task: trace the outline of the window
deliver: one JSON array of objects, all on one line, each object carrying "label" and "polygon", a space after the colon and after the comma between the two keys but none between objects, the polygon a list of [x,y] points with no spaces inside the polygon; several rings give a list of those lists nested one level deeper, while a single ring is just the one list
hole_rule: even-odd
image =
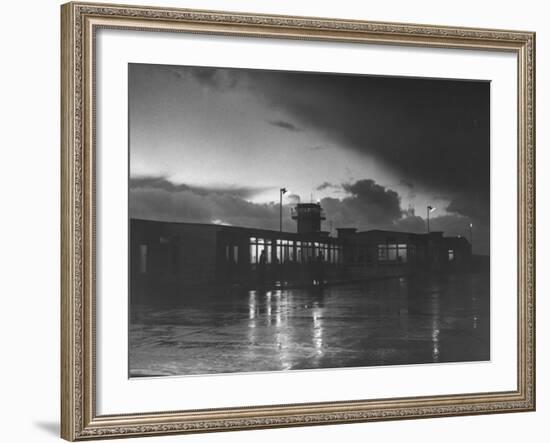
[{"label": "window", "polygon": [[448,252],[448,261],[454,261],[455,256],[454,255],[454,251],[453,249],[449,249]]},{"label": "window", "polygon": [[397,259],[397,245],[395,244],[391,244],[387,245],[387,251],[388,261],[396,261]]},{"label": "window", "polygon": [[266,259],[266,263],[269,264],[271,263],[272,251],[271,241],[267,239],[265,240],[264,241],[264,246],[263,250],[265,251]]},{"label": "window", "polygon": [[[255,244],[255,239],[251,239],[250,250],[250,262],[251,264],[255,264],[258,262],[257,247],[256,242]],[[254,240],[253,244],[252,241],[252,240]]]},{"label": "window", "polygon": [[287,262],[292,260],[293,244],[293,242],[289,240],[285,240],[286,244],[284,254],[284,262]]},{"label": "window", "polygon": [[333,264],[337,264],[342,262],[343,260],[342,252],[342,248],[341,246],[333,245],[328,245],[326,251],[327,254],[326,259],[329,262]]},{"label": "window", "polygon": [[399,244],[398,247],[397,254],[397,258],[399,262],[407,262],[407,245],[405,244]]},{"label": "window", "polygon": [[407,262],[408,258],[408,248],[407,244],[390,244],[378,244],[378,261],[381,262],[389,261],[398,262]]},{"label": "window", "polygon": [[[226,245],[225,248],[225,258],[227,262],[239,263],[238,262],[238,255],[239,247],[236,245]],[[251,249],[251,257],[252,255],[252,247]]]},{"label": "window", "polygon": [[323,260],[323,261],[328,262],[329,260],[329,255],[328,251],[329,251],[328,247],[330,247],[326,244],[321,244],[320,254],[321,253]]},{"label": "window", "polygon": [[314,250],[313,243],[311,242],[303,242],[303,245],[305,245],[305,261],[309,261],[308,262],[312,260],[314,256]]},{"label": "window", "polygon": [[379,245],[378,246],[378,261],[387,261],[388,259],[387,249],[387,245],[383,244]]},{"label": "window", "polygon": [[343,262],[342,246],[335,246],[333,250],[333,263],[338,264]]},{"label": "window", "polygon": [[148,248],[146,244],[140,244],[139,251],[139,255],[140,255],[139,259],[140,267],[140,273],[145,274],[147,273],[147,260]]},{"label": "window", "polygon": [[[265,263],[268,264],[272,262],[272,247],[270,239],[263,239],[251,237],[250,240],[250,263],[255,264],[259,263],[263,251],[265,254]],[[237,250],[234,249],[233,252],[234,257],[238,257],[238,248],[236,245]]]},{"label": "window", "polygon": [[276,255],[278,263],[286,263],[290,261],[293,253],[293,242],[289,240],[282,239],[278,239],[276,243]]}]

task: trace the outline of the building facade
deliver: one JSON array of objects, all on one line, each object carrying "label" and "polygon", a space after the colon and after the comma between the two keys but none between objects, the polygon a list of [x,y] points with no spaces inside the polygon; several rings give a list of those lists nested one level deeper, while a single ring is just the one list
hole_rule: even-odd
[{"label": "building facade", "polygon": [[320,204],[297,204],[291,215],[297,223],[297,233],[211,224],[166,222],[134,219],[130,219],[130,279],[132,298],[145,299],[154,296],[176,296],[183,290],[212,286],[237,286],[246,288],[283,287],[306,285],[319,285],[404,275],[421,271],[437,272],[469,270],[472,255],[470,243],[464,237],[444,237],[442,231],[423,234],[376,230],[358,232],[355,228],[339,228],[335,237],[320,229],[324,215]]}]

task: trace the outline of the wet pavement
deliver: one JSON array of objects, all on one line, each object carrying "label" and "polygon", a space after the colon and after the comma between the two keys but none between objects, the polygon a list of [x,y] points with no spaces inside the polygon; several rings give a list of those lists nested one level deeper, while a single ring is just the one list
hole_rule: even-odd
[{"label": "wet pavement", "polygon": [[207,294],[199,298],[197,294],[183,294],[184,302],[159,306],[132,306],[130,322],[130,376],[154,376],[248,372],[406,364],[481,361],[490,359],[489,288],[489,273],[432,275],[388,279],[363,283],[316,288]]}]

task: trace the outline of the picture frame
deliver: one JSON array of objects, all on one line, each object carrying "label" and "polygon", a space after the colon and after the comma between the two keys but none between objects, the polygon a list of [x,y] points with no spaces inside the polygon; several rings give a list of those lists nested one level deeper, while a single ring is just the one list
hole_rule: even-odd
[{"label": "picture frame", "polygon": [[[143,436],[344,423],[528,411],[535,411],[535,34],[531,32],[464,28],[444,26],[370,22],[335,19],[277,16],[241,13],[71,2],[61,6],[61,76],[62,88],[61,105],[61,289],[61,437],[70,441],[117,437]],[[233,407],[210,407],[175,410],[171,408],[141,412],[126,410],[119,413],[99,414],[97,349],[98,345],[97,252],[102,246],[97,230],[97,212],[103,210],[95,192],[103,173],[97,169],[97,113],[96,104],[98,81],[96,68],[97,32],[103,29],[131,32],[140,32],[247,38],[269,40],[322,42],[433,50],[466,50],[513,54],[516,58],[517,74],[517,152],[517,290],[515,294],[517,305],[516,389],[445,394],[365,398],[249,405]]]}]

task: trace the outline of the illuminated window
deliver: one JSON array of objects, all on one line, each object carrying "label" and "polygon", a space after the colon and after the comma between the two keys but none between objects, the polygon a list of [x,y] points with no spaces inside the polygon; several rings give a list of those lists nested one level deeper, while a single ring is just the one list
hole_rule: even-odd
[{"label": "illuminated window", "polygon": [[322,244],[321,246],[321,250],[323,261],[328,262],[329,260],[328,245],[326,244]]},{"label": "illuminated window", "polygon": [[329,251],[330,251],[329,262],[335,264],[340,263],[342,260],[341,249],[342,248],[336,245],[331,245]]},{"label": "illuminated window", "polygon": [[233,261],[234,263],[238,263],[239,247],[236,245],[234,245],[233,248]]},{"label": "illuminated window", "polygon": [[291,260],[293,246],[291,241],[285,240],[284,258],[284,262],[287,262]]},{"label": "illuminated window", "polygon": [[266,263],[269,264],[271,263],[272,252],[272,248],[270,240],[266,239],[265,242],[265,246],[264,248],[266,256]]},{"label": "illuminated window", "polygon": [[256,240],[255,238],[251,238],[250,241],[250,263],[253,264],[257,264],[258,262],[258,256]]},{"label": "illuminated window", "polygon": [[279,239],[276,243],[277,243],[276,250],[276,256],[279,263],[285,263],[291,260],[293,244],[292,241],[287,240],[283,239]]},{"label": "illuminated window", "polygon": [[276,262],[281,263],[283,262],[284,250],[283,244],[283,240],[279,239],[277,239],[276,242]]},{"label": "illuminated window", "polygon": [[[263,239],[251,237],[250,240],[250,264],[259,264],[262,252],[265,251],[265,263],[271,263],[271,250],[272,252],[271,240],[267,239]],[[234,258],[236,253],[238,257],[238,249],[233,251]]]},{"label": "illuminated window", "polygon": [[388,247],[388,253],[387,251],[388,261],[396,261],[397,259],[397,245],[395,244],[390,244],[386,247]]},{"label": "illuminated window", "polygon": [[313,258],[314,251],[312,242],[305,242],[305,256],[307,261],[311,261]]},{"label": "illuminated window", "polygon": [[400,244],[398,245],[397,256],[397,260],[400,262],[407,262],[407,245],[405,244]]},{"label": "illuminated window", "polygon": [[448,261],[454,261],[455,256],[454,255],[454,250],[450,249],[448,251]]}]

